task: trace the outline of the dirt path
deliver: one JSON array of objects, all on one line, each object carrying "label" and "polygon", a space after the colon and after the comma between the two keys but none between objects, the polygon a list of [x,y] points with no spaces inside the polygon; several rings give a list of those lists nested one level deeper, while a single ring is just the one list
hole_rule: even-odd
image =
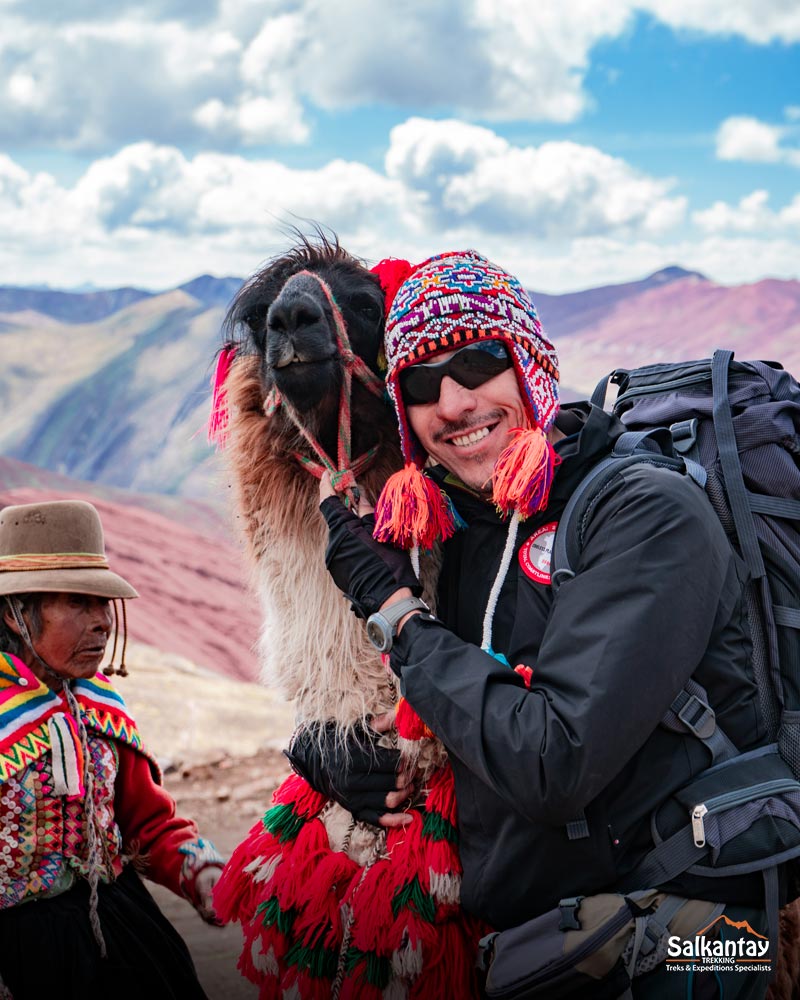
[{"label": "dirt path", "polygon": [[[213,840],[223,854],[228,855],[270,805],[272,792],[289,772],[288,764],[280,749],[287,744],[292,728],[292,710],[273,693],[259,686],[232,680],[200,669],[185,660],[134,644],[129,655],[130,676],[115,682],[136,719],[145,742],[164,768],[165,786],[177,800],[179,813],[196,821],[203,836]],[[243,944],[239,925],[221,928],[207,926],[188,903],[162,887],[147,883],[154,897],[188,944],[209,1000],[255,1000],[258,989],[243,979],[235,967]]]},{"label": "dirt path", "polygon": [[[176,799],[180,813],[195,818],[204,836],[211,838],[223,853],[229,854],[264,812],[270,801],[272,792],[288,773],[286,758],[276,749],[266,749],[250,757],[232,757],[186,766],[165,775],[165,785]],[[210,1000],[255,1000],[258,989],[242,978],[235,967],[242,947],[241,931],[238,925],[221,928],[211,927],[202,922],[190,905],[162,887],[150,885],[153,895],[189,946],[201,980]]]}]

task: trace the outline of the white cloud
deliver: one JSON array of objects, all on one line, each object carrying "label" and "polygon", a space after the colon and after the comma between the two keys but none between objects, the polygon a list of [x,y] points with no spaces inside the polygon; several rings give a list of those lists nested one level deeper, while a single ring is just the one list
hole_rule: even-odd
[{"label": "white cloud", "polygon": [[296,126],[300,110],[285,93],[247,90],[238,74],[244,46],[223,23],[199,26],[172,21],[151,21],[132,16],[126,19],[86,21],[51,25],[44,34],[39,25],[9,18],[0,37],[0,140],[9,144],[92,151],[115,148],[145,137],[156,142],[199,143],[209,138],[206,121],[197,111],[212,102],[230,110],[225,129],[212,133],[211,139],[224,145],[261,141],[296,142],[307,134]]},{"label": "white cloud", "polygon": [[758,235],[768,233],[784,233],[800,236],[800,195],[796,196],[788,205],[776,212],[768,206],[769,196],[766,190],[757,190],[742,198],[735,206],[718,200],[708,209],[693,213],[692,220],[700,229],[707,233],[742,233]]},{"label": "white cloud", "polygon": [[775,41],[790,43],[800,41],[800,7],[791,0],[684,0],[642,0],[635,5],[649,12],[670,27],[681,29],[691,29],[714,35],[737,35],[757,44],[765,44]]},{"label": "white cloud", "polygon": [[783,140],[797,131],[791,126],[772,125],[748,116],[734,116],[723,121],[716,134],[716,152],[719,159],[753,162],[784,163],[800,167],[800,148],[782,146]]},{"label": "white cloud", "polygon": [[[558,291],[628,279],[673,262],[705,271],[719,280],[747,280],[768,272],[785,276],[796,274],[800,251],[800,196],[779,211],[771,211],[765,193],[755,192],[736,206],[718,204],[693,216],[694,234],[677,225],[685,217],[685,199],[671,193],[671,181],[645,175],[592,147],[561,143],[515,147],[491,131],[459,123],[411,119],[393,132],[384,173],[357,162],[334,160],[316,169],[295,169],[273,160],[204,152],[189,158],[175,147],[137,142],[93,163],[75,183],[63,186],[47,173],[27,171],[7,156],[0,156],[0,267],[6,284],[49,282],[61,287],[90,282],[103,286],[133,283],[156,288],[170,287],[203,272],[247,275],[264,259],[287,246],[286,225],[311,219],[334,229],[350,251],[373,261],[389,255],[418,260],[443,250],[473,246],[514,270],[533,288]],[[725,247],[749,248],[743,259]]]},{"label": "white cloud", "polygon": [[534,234],[540,238],[561,238],[613,233],[662,233],[683,221],[686,198],[667,196],[674,182],[651,178],[633,169],[630,165],[595,148],[570,142],[550,142],[537,147],[515,147],[489,130],[454,121],[437,122],[414,118],[392,130],[390,148],[386,158],[387,173],[421,196],[420,208],[428,215],[431,227],[460,227],[468,223],[486,232],[495,229],[511,234]]},{"label": "white cloud", "polygon": [[592,104],[584,86],[593,48],[602,40],[618,37],[631,26],[636,11],[648,12],[673,28],[741,36],[756,43],[800,41],[800,6],[778,0],[541,0],[533,11],[528,0],[408,0],[403,4],[376,3],[372,0],[202,0],[129,0],[113,5],[87,0],[69,4],[8,2],[0,37],[0,139],[20,145],[55,144],[61,148],[100,151],[143,140],[227,149],[256,144],[296,144],[309,140],[314,108],[337,109],[379,105],[498,121],[576,121]]}]

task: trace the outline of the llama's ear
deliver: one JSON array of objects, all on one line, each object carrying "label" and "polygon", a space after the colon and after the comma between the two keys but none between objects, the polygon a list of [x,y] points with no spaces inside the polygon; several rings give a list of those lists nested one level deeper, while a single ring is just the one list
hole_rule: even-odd
[{"label": "llama's ear", "polygon": [[370,270],[377,275],[385,296],[385,309],[387,316],[395,296],[399,288],[415,268],[408,260],[389,258],[381,261]]}]

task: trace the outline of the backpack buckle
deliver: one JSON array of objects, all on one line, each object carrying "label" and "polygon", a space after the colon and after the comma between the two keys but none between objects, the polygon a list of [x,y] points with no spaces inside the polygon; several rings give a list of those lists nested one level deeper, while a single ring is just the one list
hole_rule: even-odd
[{"label": "backpack buckle", "polygon": [[714,710],[695,695],[691,694],[687,698],[683,706],[676,712],[677,716],[681,721],[698,739],[703,740],[710,738],[716,730],[716,719]]},{"label": "backpack buckle", "polygon": [[559,931],[575,930],[581,930],[581,925],[577,917],[581,903],[585,897],[583,895],[574,897],[562,899],[559,904],[560,915]]},{"label": "backpack buckle", "polygon": [[675,451],[684,456],[693,450],[697,444],[697,436],[698,420],[697,417],[673,423],[670,427]]}]

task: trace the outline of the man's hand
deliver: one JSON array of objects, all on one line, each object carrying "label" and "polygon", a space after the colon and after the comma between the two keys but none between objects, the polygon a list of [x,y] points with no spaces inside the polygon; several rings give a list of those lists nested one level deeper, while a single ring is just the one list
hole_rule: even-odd
[{"label": "man's hand", "polygon": [[284,751],[294,768],[315,790],[339,803],[358,820],[387,827],[405,825],[412,817],[399,810],[415,791],[412,779],[401,767],[399,751],[378,745],[381,733],[389,731],[394,724],[393,711],[372,719],[369,727],[357,725],[347,740],[343,742],[341,732],[334,723],[319,724],[303,727],[296,733],[288,750]]},{"label": "man's hand", "polygon": [[359,504],[359,516],[347,510],[341,500],[332,493],[328,475],[321,480],[320,495],[324,498],[319,508],[329,527],[329,540],[325,555],[325,563],[335,583],[351,601],[355,614],[365,619],[385,605],[400,589],[409,588],[416,597],[421,593],[421,588],[407,553],[376,541],[372,536],[374,528],[374,515],[364,503]]}]

